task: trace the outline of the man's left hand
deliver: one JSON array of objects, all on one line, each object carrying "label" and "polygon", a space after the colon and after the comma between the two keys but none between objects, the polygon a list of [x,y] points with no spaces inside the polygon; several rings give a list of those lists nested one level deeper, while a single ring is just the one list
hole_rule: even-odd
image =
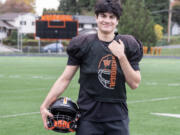
[{"label": "man's left hand", "polygon": [[125,46],[124,48],[124,44],[119,38],[119,44],[118,42],[114,40],[110,43],[108,47],[113,54],[114,55],[120,60],[121,58],[125,56],[124,50]]}]

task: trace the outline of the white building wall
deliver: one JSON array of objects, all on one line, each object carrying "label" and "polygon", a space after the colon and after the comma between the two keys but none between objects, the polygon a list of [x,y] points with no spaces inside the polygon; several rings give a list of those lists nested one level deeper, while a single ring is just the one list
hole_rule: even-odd
[{"label": "white building wall", "polygon": [[180,27],[176,22],[172,27],[172,35],[180,35]]},{"label": "white building wall", "polygon": [[92,29],[92,27],[93,29],[92,24],[84,24],[84,29]]},{"label": "white building wall", "polygon": [[14,23],[14,26],[18,28],[20,33],[22,33],[26,34],[33,33],[31,34],[35,33],[35,22],[36,18],[35,15],[34,15],[30,13],[26,14],[25,14],[17,17]]},{"label": "white building wall", "polygon": [[3,39],[7,37],[7,33],[5,32],[0,32],[0,39]]}]

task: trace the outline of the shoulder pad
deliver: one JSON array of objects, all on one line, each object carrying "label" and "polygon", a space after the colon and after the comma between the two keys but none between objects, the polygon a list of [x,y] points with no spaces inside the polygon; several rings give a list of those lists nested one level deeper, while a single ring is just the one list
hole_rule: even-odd
[{"label": "shoulder pad", "polygon": [[138,57],[139,61],[142,57],[143,55],[143,48],[142,43],[133,36],[131,35],[118,35],[116,36],[116,40],[117,42],[120,38],[122,40],[125,46],[125,51],[126,55],[129,60],[132,59],[136,58],[137,59]]},{"label": "shoulder pad", "polygon": [[80,57],[84,55],[88,50],[88,45],[91,40],[92,42],[95,36],[94,35],[94,34],[89,35],[85,34],[86,35],[80,35],[75,37],[71,40],[69,46],[68,44],[67,51],[68,55],[74,56],[76,57]]}]

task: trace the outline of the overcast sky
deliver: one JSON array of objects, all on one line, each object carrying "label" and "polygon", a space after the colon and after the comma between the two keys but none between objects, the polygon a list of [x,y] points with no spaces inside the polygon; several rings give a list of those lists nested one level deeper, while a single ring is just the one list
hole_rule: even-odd
[{"label": "overcast sky", "polygon": [[[38,15],[42,15],[43,8],[52,9],[52,8],[57,9],[57,8],[59,4],[59,0],[36,0],[36,11]],[[0,0],[1,2],[5,2],[7,0]]]}]

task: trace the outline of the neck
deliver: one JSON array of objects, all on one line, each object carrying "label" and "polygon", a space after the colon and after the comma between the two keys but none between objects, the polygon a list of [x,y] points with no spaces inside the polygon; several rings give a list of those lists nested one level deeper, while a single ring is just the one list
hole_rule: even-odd
[{"label": "neck", "polygon": [[109,42],[113,40],[115,35],[114,32],[107,34],[108,33],[103,33],[99,31],[98,30],[98,34],[97,32],[99,40],[107,42]]}]

